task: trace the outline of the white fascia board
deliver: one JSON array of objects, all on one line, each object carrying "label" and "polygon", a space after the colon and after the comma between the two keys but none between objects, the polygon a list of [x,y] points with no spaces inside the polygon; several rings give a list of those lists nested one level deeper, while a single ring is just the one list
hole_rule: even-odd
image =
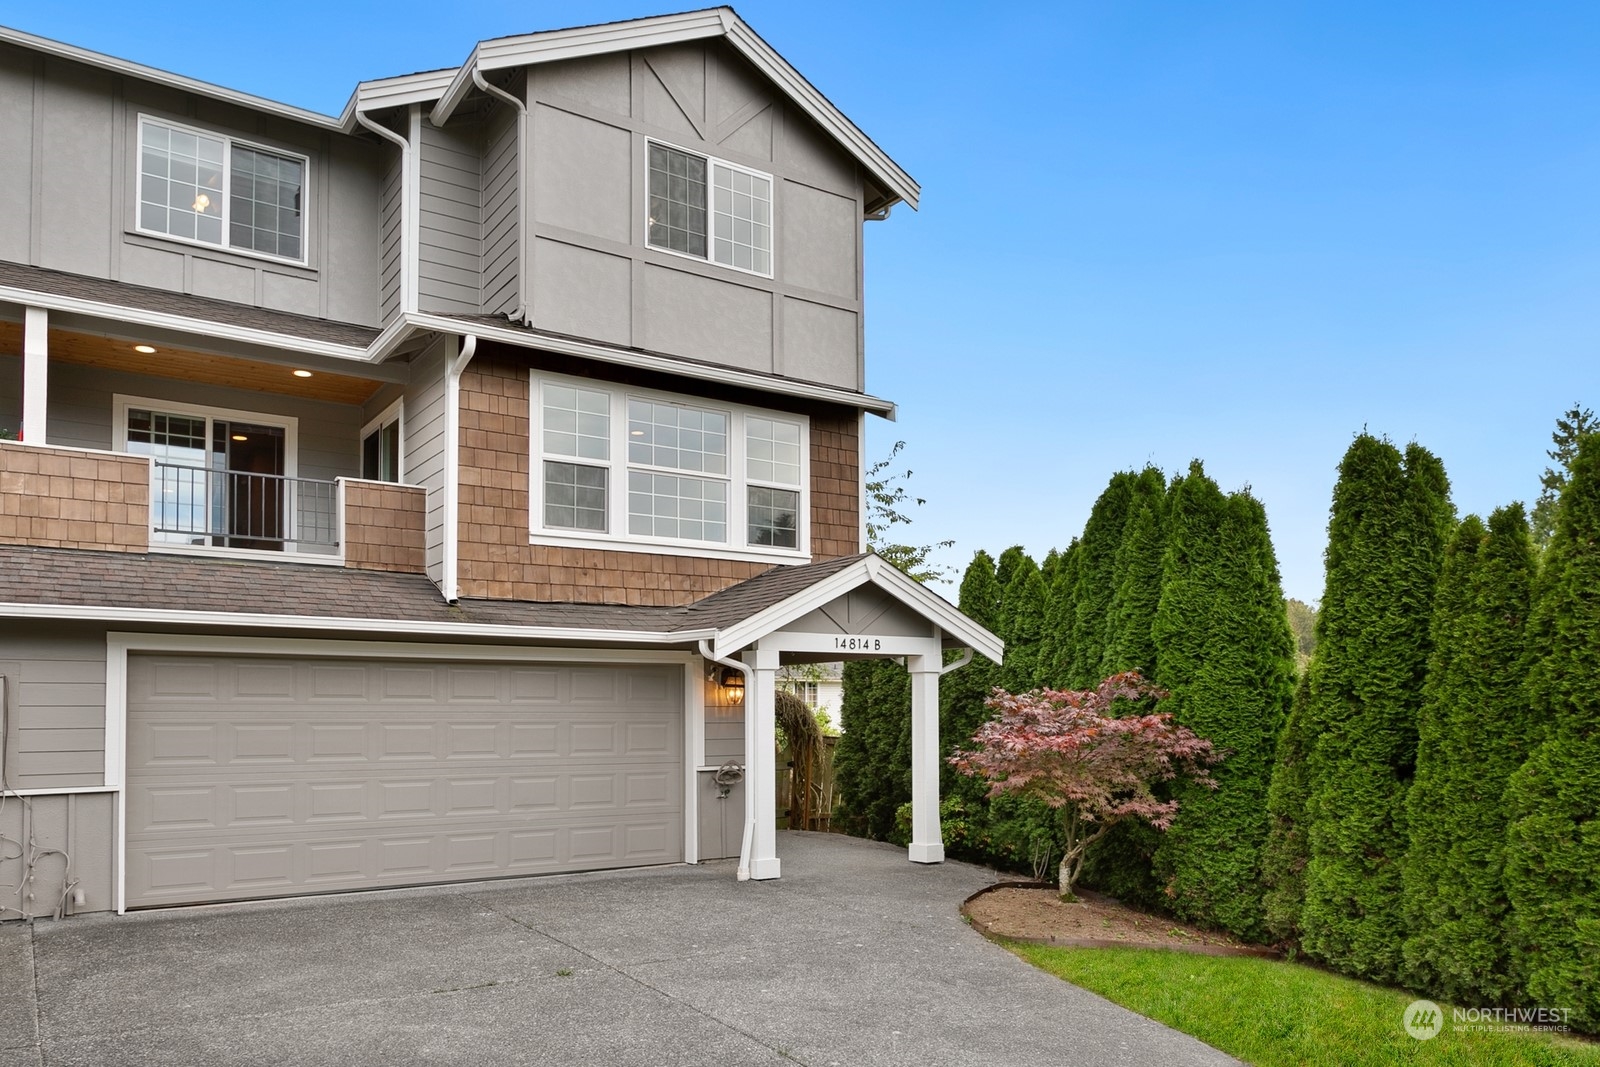
[{"label": "white fascia board", "polygon": [[368,361],[368,348],[328,342],[209,320],[199,319],[8,286],[0,286],[0,301],[49,310],[252,344],[295,352],[363,362]]},{"label": "white fascia board", "polygon": [[85,621],[207,627],[250,627],[322,632],[337,631],[424,637],[461,637],[530,641],[565,641],[627,645],[681,645],[712,638],[715,632],[708,629],[669,632],[557,627],[497,626],[396,620],[128,608],[124,607],[10,603],[0,603],[0,617],[50,620]]},{"label": "white fascia board", "polygon": [[873,554],[778,603],[718,633],[712,647],[718,656],[726,657],[839,597],[869,582],[876,585],[928,620],[949,636],[998,664],[1003,658],[1004,643],[988,630],[967,617],[946,601]]},{"label": "white fascia board", "polygon": [[440,70],[359,82],[340,114],[339,121],[345,132],[352,133],[358,128],[354,116],[359,112],[372,112],[392,107],[437,101],[448,88],[461,68],[448,68]]},{"label": "white fascia board", "polygon": [[413,326],[435,332],[477,336],[481,339],[636,368],[742,387],[767,393],[836,403],[882,415],[892,420],[896,409],[894,403],[870,395],[794,379],[777,379],[728,367],[702,365],[510,326],[503,327],[420,313],[406,315],[405,320]]},{"label": "white fascia board", "polygon": [[920,186],[861,130],[779,54],[737,16],[732,16],[727,35],[730,43],[855,157],[862,165],[887,186],[890,192],[915,210],[919,204]]},{"label": "white fascia board", "polygon": [[22,48],[95,67],[121,75],[170,87],[323,129],[341,130],[341,122],[337,118],[202,81],[5,27],[0,27],[0,42],[9,43]]},{"label": "white fascia board", "polygon": [[727,31],[726,18],[732,16],[731,9],[719,8],[607,24],[536,33],[480,42],[460,68],[429,117],[437,127],[444,124],[473,89],[472,71],[489,71],[669,44],[724,35]]}]

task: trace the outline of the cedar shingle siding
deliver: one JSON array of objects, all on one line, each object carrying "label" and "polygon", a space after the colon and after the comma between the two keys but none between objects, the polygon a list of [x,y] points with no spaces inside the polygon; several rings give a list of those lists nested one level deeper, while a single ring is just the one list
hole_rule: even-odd
[{"label": "cedar shingle siding", "polygon": [[345,483],[345,510],[344,543],[345,565],[352,568],[425,574],[425,537],[426,491],[420,487],[350,480]]},{"label": "cedar shingle siding", "polygon": [[149,548],[149,460],[142,457],[0,443],[0,543],[66,548],[88,548],[141,553]]},{"label": "cedar shingle siding", "polygon": [[[459,587],[461,597],[680,607],[770,569],[770,563],[698,558],[637,551],[583,549],[529,545],[529,372],[525,357],[486,346],[461,376],[460,543]],[[856,553],[859,531],[859,457],[855,411],[811,406],[811,496],[812,554],[817,561]]]}]

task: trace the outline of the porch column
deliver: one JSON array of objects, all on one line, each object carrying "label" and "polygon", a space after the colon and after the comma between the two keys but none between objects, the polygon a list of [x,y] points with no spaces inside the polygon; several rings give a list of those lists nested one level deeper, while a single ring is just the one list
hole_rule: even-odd
[{"label": "porch column", "polygon": [[907,656],[907,666],[910,674],[912,705],[912,838],[909,848],[909,860],[920,863],[938,863],[944,860],[939,808],[940,801],[939,680],[943,665],[940,655]]},{"label": "porch column", "polygon": [[779,666],[779,651],[759,648],[743,653],[742,660],[753,668],[753,677],[746,693],[746,727],[750,741],[750,753],[746,776],[745,789],[752,791],[755,822],[749,859],[749,870],[751,879],[774,879],[780,877],[780,862],[776,854],[776,755],[775,698],[776,672]]},{"label": "porch column", "polygon": [[48,384],[47,341],[48,313],[44,309],[29,307],[25,309],[23,339],[22,414],[20,432],[20,440],[41,445],[46,443],[46,420]]}]

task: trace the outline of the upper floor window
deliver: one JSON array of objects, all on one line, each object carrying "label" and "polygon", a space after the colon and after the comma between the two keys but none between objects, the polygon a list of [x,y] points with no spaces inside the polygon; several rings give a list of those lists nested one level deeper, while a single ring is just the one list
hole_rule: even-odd
[{"label": "upper floor window", "polygon": [[304,157],[271,150],[220,135],[142,118],[139,125],[138,227],[141,231],[233,250],[303,262],[305,229],[303,207],[308,161]]},{"label": "upper floor window", "polygon": [[648,212],[648,245],[766,276],[772,275],[772,177],[728,162],[652,142],[649,146]]},{"label": "upper floor window", "polygon": [[361,438],[361,478],[369,480],[397,483],[402,481],[402,401],[398,400],[363,427]]},{"label": "upper floor window", "polygon": [[572,379],[535,377],[533,390],[534,532],[545,537],[619,540],[804,555],[808,423],[804,417],[729,406],[687,402],[684,398]]}]

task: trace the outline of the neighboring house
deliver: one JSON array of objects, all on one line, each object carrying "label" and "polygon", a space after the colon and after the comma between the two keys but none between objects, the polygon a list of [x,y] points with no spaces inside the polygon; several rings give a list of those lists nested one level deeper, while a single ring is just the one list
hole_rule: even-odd
[{"label": "neighboring house", "polygon": [[825,713],[833,731],[841,731],[841,712],[843,696],[842,663],[836,662],[791,665],[780,668],[778,675],[779,688],[796,694],[815,711]]},{"label": "neighboring house", "polygon": [[[863,419],[894,410],[863,390],[862,225],[919,196],[914,181],[728,8],[480,42],[459,67],[362,83],[333,118],[16,32],[0,30],[0,423],[21,437],[0,443],[1,886],[20,886],[0,917],[143,907],[741,856],[741,876],[775,878],[773,691],[783,661],[894,655],[913,670],[916,769],[913,861],[939,861],[937,684],[949,646],[1000,658],[995,637],[863,549]],[[711,773],[730,758],[747,765],[731,834]]]}]

